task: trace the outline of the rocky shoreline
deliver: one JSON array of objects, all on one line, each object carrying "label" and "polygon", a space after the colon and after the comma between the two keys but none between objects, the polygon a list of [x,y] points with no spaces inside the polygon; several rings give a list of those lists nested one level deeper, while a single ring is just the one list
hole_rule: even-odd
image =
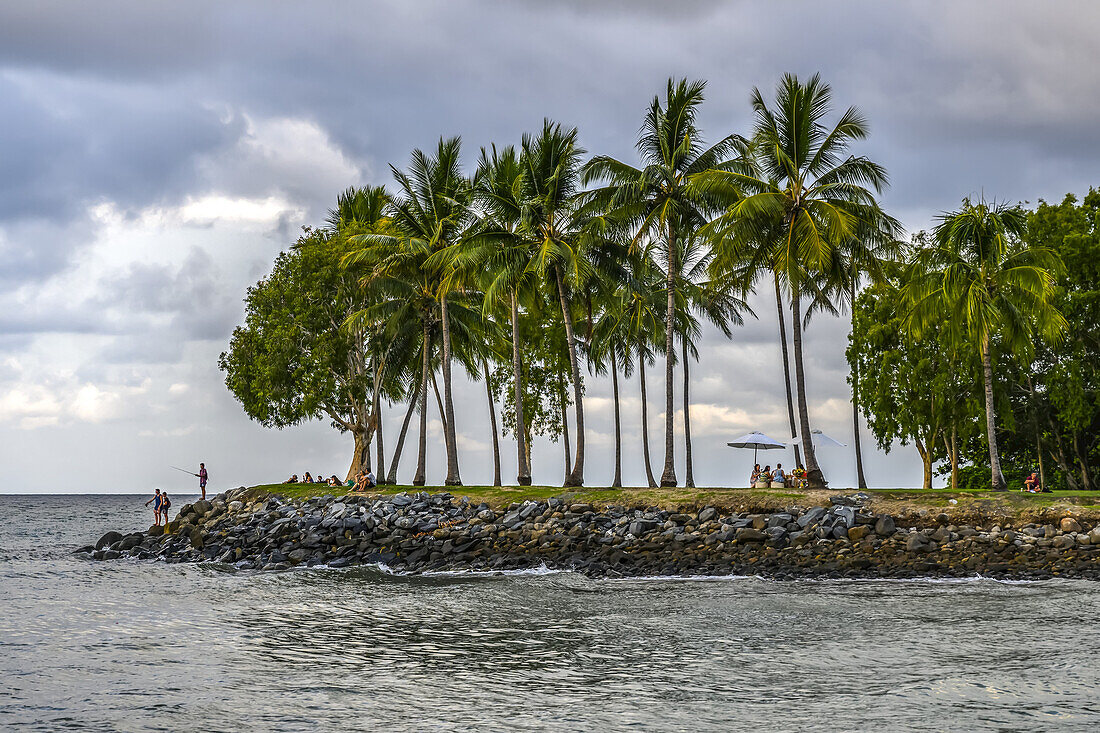
[{"label": "rocky shoreline", "polygon": [[242,570],[283,570],[298,566],[344,567],[377,564],[405,574],[438,571],[498,571],[536,568],[567,569],[593,576],[756,575],[775,578],[823,577],[887,578],[983,576],[1010,579],[1069,577],[1100,580],[1100,524],[1065,512],[1044,522],[1016,522],[1009,517],[982,523],[953,524],[949,514],[924,511],[895,516],[872,512],[866,494],[831,496],[828,506],[798,507],[767,513],[733,512],[710,506],[672,511],[655,507],[595,506],[565,497],[515,503],[501,510],[447,494],[321,497],[294,501],[241,488],[182,507],[168,526],[131,534],[109,532],[92,545],[75,550],[97,560],[132,558],[170,562],[217,562]]}]

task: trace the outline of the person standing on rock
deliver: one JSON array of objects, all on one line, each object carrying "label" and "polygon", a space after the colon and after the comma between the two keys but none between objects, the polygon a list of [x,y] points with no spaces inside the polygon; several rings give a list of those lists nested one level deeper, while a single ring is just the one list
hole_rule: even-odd
[{"label": "person standing on rock", "polygon": [[197,475],[200,483],[201,499],[205,501],[205,495],[208,478],[208,474],[204,463],[200,462],[200,469]]},{"label": "person standing on rock", "polygon": [[168,524],[169,518],[169,509],[171,506],[171,502],[166,491],[161,493],[161,497],[160,510],[163,516],[163,522],[165,526]]},{"label": "person standing on rock", "polygon": [[147,508],[151,502],[154,505],[155,523],[156,526],[160,526],[160,519],[163,499],[159,488],[156,488],[154,497],[149,500],[144,504]]}]

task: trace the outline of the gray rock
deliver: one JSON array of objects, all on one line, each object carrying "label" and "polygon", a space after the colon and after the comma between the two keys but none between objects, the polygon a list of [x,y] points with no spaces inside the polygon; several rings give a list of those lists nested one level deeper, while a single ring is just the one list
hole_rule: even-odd
[{"label": "gray rock", "polygon": [[109,531],[103,535],[95,545],[95,550],[100,550],[122,540],[124,536],[120,533],[115,531]]},{"label": "gray rock", "polygon": [[141,534],[132,534],[134,535],[129,535],[122,539],[118,547],[119,551],[128,551],[139,545],[143,539]]},{"label": "gray rock", "polygon": [[876,534],[886,537],[891,536],[896,532],[896,526],[895,521],[891,515],[880,515],[875,523],[874,527]]},{"label": "gray rock", "polygon": [[741,528],[736,531],[736,539],[740,542],[762,542],[768,539],[768,535],[761,531],[748,527]]},{"label": "gray rock", "polygon": [[639,537],[659,527],[660,526],[658,522],[654,520],[639,519],[629,523],[628,532],[636,537]]},{"label": "gray rock", "polygon": [[289,561],[296,563],[300,562],[306,558],[309,554],[308,550],[304,548],[297,548],[288,553],[287,557]]},{"label": "gray rock", "polygon": [[698,519],[701,524],[716,518],[718,513],[716,508],[707,506],[703,508],[698,515]]},{"label": "gray rock", "polygon": [[793,520],[793,516],[788,513],[777,513],[770,516],[767,521],[767,528],[784,527]]},{"label": "gray rock", "polygon": [[797,523],[804,528],[813,523],[818,522],[825,516],[827,511],[825,507],[818,506],[808,510],[797,519]]},{"label": "gray rock", "polygon": [[909,535],[906,541],[906,549],[910,552],[915,552],[928,549],[930,545],[930,539],[920,532]]}]

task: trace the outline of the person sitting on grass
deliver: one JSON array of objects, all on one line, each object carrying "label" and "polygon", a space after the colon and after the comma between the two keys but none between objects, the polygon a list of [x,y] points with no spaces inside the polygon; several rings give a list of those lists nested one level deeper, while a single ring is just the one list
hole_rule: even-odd
[{"label": "person sitting on grass", "polygon": [[750,478],[750,486],[754,486],[758,480],[761,474],[761,469],[760,464],[755,464],[752,472]]},{"label": "person sitting on grass", "polygon": [[806,473],[804,468],[800,466],[795,466],[797,467],[791,471],[791,482],[793,487],[797,488],[801,488],[805,486]]},{"label": "person sitting on grass", "polygon": [[307,471],[306,473],[305,471],[303,482],[307,484],[312,484],[313,482],[313,478],[311,474]]},{"label": "person sitting on grass", "polygon": [[290,478],[283,482],[283,484],[295,484],[299,482],[297,474],[293,474]]},{"label": "person sitting on grass", "polygon": [[1041,493],[1042,489],[1039,483],[1037,473],[1033,471],[1025,480],[1024,483],[1023,491],[1030,493]]},{"label": "person sitting on grass", "polygon": [[771,488],[784,488],[786,485],[786,477],[781,465],[781,463],[777,463],[775,469],[771,475]]},{"label": "person sitting on grass", "polygon": [[338,479],[336,475],[331,475],[327,481],[328,486],[341,486],[342,482]]}]

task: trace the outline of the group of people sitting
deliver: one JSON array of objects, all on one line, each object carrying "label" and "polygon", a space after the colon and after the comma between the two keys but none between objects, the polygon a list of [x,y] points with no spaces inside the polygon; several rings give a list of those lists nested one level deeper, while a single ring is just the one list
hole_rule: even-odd
[{"label": "group of people sitting", "polygon": [[340,480],[335,474],[326,479],[320,474],[315,478],[307,471],[301,479],[296,473],[282,483],[287,484],[323,484],[336,487],[346,486],[355,491],[364,491],[376,486],[376,475],[371,471],[360,470],[354,477],[345,482]]},{"label": "group of people sitting", "polygon": [[347,486],[352,487],[352,491],[361,492],[373,488],[377,485],[375,474],[371,471],[365,471],[361,469],[354,478],[349,480]]},{"label": "group of people sitting", "polygon": [[806,476],[805,470],[801,467],[797,467],[788,473],[784,472],[781,463],[777,463],[774,471],[768,464],[762,469],[759,464],[755,464],[750,479],[750,485],[755,488],[779,488],[790,487],[795,488],[800,487],[804,484]]},{"label": "group of people sitting", "polygon": [[344,484],[336,475],[332,475],[326,480],[320,472],[315,479],[309,472],[306,472],[303,478],[299,479],[298,475],[294,474],[282,483],[285,484],[297,484],[301,483],[312,484],[326,484],[332,486],[340,486]]}]

